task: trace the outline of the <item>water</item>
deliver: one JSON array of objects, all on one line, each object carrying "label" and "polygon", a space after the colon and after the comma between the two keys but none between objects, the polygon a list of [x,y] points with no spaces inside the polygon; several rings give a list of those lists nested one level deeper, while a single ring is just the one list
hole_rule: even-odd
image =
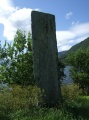
[{"label": "water", "polygon": [[66,76],[63,81],[63,84],[72,84],[73,82],[72,77],[71,79],[69,69],[72,67],[70,66],[66,66],[64,70],[64,73]]}]

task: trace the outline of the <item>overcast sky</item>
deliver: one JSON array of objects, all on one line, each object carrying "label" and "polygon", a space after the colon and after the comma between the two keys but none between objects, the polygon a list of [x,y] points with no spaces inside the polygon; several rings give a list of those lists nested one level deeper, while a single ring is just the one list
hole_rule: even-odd
[{"label": "overcast sky", "polygon": [[18,28],[23,30],[30,31],[31,31],[31,11],[34,10],[35,10],[52,14],[54,14],[56,19],[56,35],[57,41],[58,51],[62,51],[67,50],[72,46],[77,43],[83,40],[88,37],[89,37],[89,12],[88,14],[89,8],[89,0],[0,0],[0,39],[2,43],[3,44],[5,40],[12,41],[13,41],[14,36],[16,31]]}]

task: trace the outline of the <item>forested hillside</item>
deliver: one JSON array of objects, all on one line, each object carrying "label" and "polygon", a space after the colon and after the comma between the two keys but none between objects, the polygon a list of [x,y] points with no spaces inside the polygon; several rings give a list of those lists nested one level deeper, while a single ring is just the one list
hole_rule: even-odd
[{"label": "forested hillside", "polygon": [[73,52],[73,53],[77,51],[79,49],[86,50],[89,46],[89,36],[88,38],[73,46],[67,51],[64,52],[64,50],[62,55],[62,52],[59,52],[59,56],[61,59],[61,60],[65,61],[65,60],[67,56],[68,55]]}]

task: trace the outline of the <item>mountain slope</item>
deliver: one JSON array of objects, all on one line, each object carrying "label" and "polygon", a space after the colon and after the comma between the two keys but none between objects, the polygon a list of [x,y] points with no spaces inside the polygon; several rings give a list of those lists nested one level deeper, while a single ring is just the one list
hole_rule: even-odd
[{"label": "mountain slope", "polygon": [[60,59],[64,61],[67,56],[68,55],[73,52],[75,52],[79,49],[82,48],[80,49],[86,50],[89,46],[89,36],[88,38],[73,46],[67,51],[63,54],[60,54],[59,52]]},{"label": "mountain slope", "polygon": [[71,52],[75,52],[79,49],[82,48],[80,49],[86,50],[89,46],[89,36],[88,38],[83,41],[82,41],[79,43],[75,45],[68,50],[69,54]]}]

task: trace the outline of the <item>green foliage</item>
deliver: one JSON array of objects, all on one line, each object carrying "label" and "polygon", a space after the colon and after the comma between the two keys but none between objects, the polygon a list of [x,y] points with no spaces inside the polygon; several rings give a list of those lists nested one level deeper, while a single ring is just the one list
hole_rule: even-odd
[{"label": "green foliage", "polygon": [[40,90],[40,89],[35,86],[34,87],[32,86],[25,87],[21,88],[23,87],[16,85],[12,85],[14,86],[10,86],[3,88],[2,89],[0,92],[0,120],[9,120],[10,117],[16,117],[12,115],[15,115],[19,117],[20,111],[22,112],[23,110],[24,112],[23,114],[27,115],[29,110],[36,108],[34,107],[38,107],[38,103],[41,102],[41,98],[42,94]]},{"label": "green foliage", "polygon": [[11,44],[6,42],[5,43],[1,50],[1,55],[0,57],[3,61],[0,67],[0,78],[1,82],[3,79],[3,82],[7,82],[11,84],[11,83],[23,85],[23,86],[25,85],[29,85],[29,84],[31,85],[35,84],[33,74],[33,64],[32,47],[32,40],[31,35],[32,34],[28,33],[28,37],[26,39],[26,35],[25,32],[20,31],[22,30],[17,30],[14,40],[15,41]]},{"label": "green foliage", "polygon": [[75,45],[71,48],[70,47],[69,53],[74,52],[75,52],[79,49],[86,50],[88,48],[89,44],[89,36],[88,38]]},{"label": "green foliage", "polygon": [[82,95],[82,91],[79,89],[78,85],[74,84],[70,85],[63,85],[62,88],[62,93],[64,101],[64,108],[66,108],[66,110],[70,112],[78,119],[79,119],[79,116],[82,116],[82,119],[87,120],[89,119],[89,97],[85,96]]},{"label": "green foliage", "polygon": [[70,55],[67,57],[67,61],[72,67],[70,71],[72,79],[74,80],[74,82],[78,84],[81,89],[82,87],[83,92],[86,92],[86,94],[89,94],[89,48],[85,51],[84,51],[81,49],[80,49],[76,52],[75,53],[75,54]]},{"label": "green foliage", "polygon": [[75,102],[79,97],[81,95],[82,91],[80,90],[79,89],[78,85],[74,84],[69,84],[71,85],[62,85],[61,90],[62,88],[62,95],[65,103],[66,101],[67,105],[69,103]]},{"label": "green foliage", "polygon": [[[24,87],[17,85],[13,85],[11,86],[5,87],[0,90],[0,120],[60,120],[88,120],[85,115],[84,119],[81,117],[79,116],[82,115],[84,111],[85,110],[85,114],[86,112],[87,114],[86,110],[88,110],[89,106],[89,99],[87,99],[88,108],[86,105],[86,108],[86,109],[82,110],[82,106],[79,107],[81,99],[85,102],[81,102],[84,103],[86,103],[86,99],[83,99],[85,98],[79,96],[80,92],[79,94],[78,87],[75,85],[63,86],[62,89],[63,96],[66,102],[66,105],[73,109],[74,111],[74,108],[77,112],[78,114],[78,112],[81,113],[77,115],[73,113],[70,113],[73,111],[70,111],[64,107],[65,108],[56,107],[58,108],[47,108],[39,106],[37,105],[41,102],[43,93],[40,90],[40,89],[35,86],[28,86]],[[78,100],[79,103],[76,104],[76,100]],[[83,106],[83,108],[85,108],[85,106],[82,104]]]},{"label": "green foliage", "polygon": [[82,104],[82,107],[88,108],[89,111],[89,96],[80,96],[79,98],[79,102],[83,103]]},{"label": "green foliage", "polygon": [[45,108],[42,108],[38,109],[34,109],[30,111],[26,111],[22,110],[21,112],[21,110],[16,112],[17,113],[12,114],[11,117],[12,115],[11,120],[13,119],[14,120],[19,120],[17,119],[22,120],[89,120],[85,118],[84,119],[80,116],[77,117],[77,118],[73,116],[73,114],[72,113],[67,111],[68,110],[61,109],[57,109],[53,108],[55,109],[51,108],[52,109]]},{"label": "green foliage", "polygon": [[[8,43],[7,44],[6,40],[4,45],[0,50],[1,50],[0,59],[4,60],[3,61],[0,67],[0,81],[7,82],[10,84],[12,83],[22,85],[22,86],[27,85],[34,85],[35,83],[33,75],[33,63],[32,46],[32,40],[31,35],[32,34],[28,33],[28,37],[26,39],[26,33],[21,31],[22,30],[17,30],[16,34],[14,38],[14,42],[12,44]],[[62,80],[63,80],[64,74],[64,67],[65,67],[63,63],[59,60],[58,61],[58,67],[59,81]]]}]

